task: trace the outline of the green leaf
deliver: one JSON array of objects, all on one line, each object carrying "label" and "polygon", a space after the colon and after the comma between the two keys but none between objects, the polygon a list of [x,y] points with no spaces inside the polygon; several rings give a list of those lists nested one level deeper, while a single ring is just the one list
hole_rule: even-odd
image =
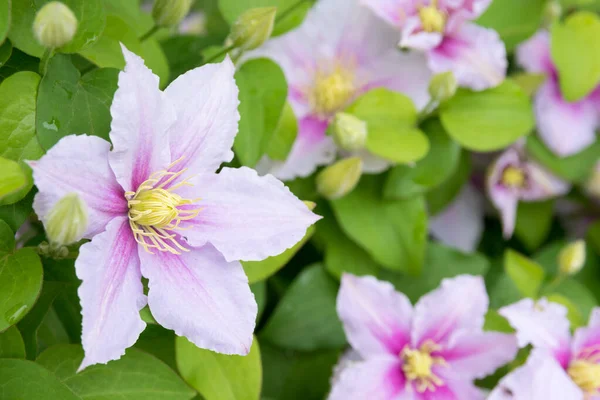
[{"label": "green leaf", "polygon": [[55,374],[58,379],[78,396],[82,398],[92,398],[96,400],[111,400],[118,398],[133,400],[189,400],[196,394],[178,377],[176,373],[155,357],[134,348],[128,349],[125,355],[118,360],[112,361],[107,364],[99,364],[88,367],[82,372],[77,373],[77,369],[83,359],[84,354],[81,345],[57,345],[46,350],[38,357],[37,362]]},{"label": "green leaf", "polygon": [[458,166],[461,151],[460,146],[449,137],[438,120],[429,120],[424,124],[423,129],[429,137],[430,149],[426,156],[413,166],[400,165],[393,168],[389,174],[384,187],[384,198],[389,199],[406,199],[423,193],[440,185],[452,175]]},{"label": "green leaf", "polygon": [[414,277],[385,270],[381,270],[379,277],[387,280],[393,283],[397,290],[407,295],[411,301],[415,302],[423,295],[437,288],[443,279],[452,277],[463,274],[478,275],[484,275],[487,271],[489,267],[489,262],[483,255],[476,253],[470,254],[466,254],[434,242],[428,244],[422,273],[418,277]]},{"label": "green leaf", "polygon": [[260,396],[262,376],[262,370],[260,352],[258,342],[255,337],[249,355],[241,356],[220,354],[207,350],[198,348],[184,337],[176,337],[176,356],[178,369],[184,380],[201,394],[204,399],[209,400],[258,400]]},{"label": "green leaf", "polygon": [[2,390],[0,393],[3,399],[36,400],[42,399],[47,400],[81,400],[81,398],[75,394],[65,385],[58,380],[55,375],[43,367],[30,361],[13,359],[0,359],[0,375],[2,378]]},{"label": "green leaf", "polygon": [[527,150],[529,155],[557,176],[571,182],[580,182],[586,180],[598,160],[598,154],[600,154],[600,139],[593,144],[579,153],[568,157],[559,157],[547,148],[537,136],[531,135],[527,141]]},{"label": "green leaf", "polygon": [[240,102],[239,109],[240,114],[239,131],[235,139],[234,146],[235,153],[243,165],[253,167],[267,150],[270,141],[276,129],[286,102],[287,92],[287,84],[282,71],[278,65],[267,59],[257,59],[244,63],[236,73],[235,77],[239,90],[239,98]]},{"label": "green leaf", "polygon": [[504,266],[506,273],[514,283],[521,294],[525,297],[537,298],[541,286],[545,277],[544,269],[538,264],[532,260],[512,250],[505,251]]},{"label": "green leaf", "polygon": [[265,309],[267,300],[267,289],[265,281],[261,281],[250,285],[250,288],[255,298],[258,308],[257,318],[256,319],[258,324]]},{"label": "green leaf", "polygon": [[554,200],[549,200],[540,202],[520,202],[518,207],[515,230],[515,234],[530,251],[536,250],[545,240],[549,235],[553,219],[554,205]]},{"label": "green leaf", "polygon": [[267,341],[280,347],[305,351],[311,351],[321,349],[336,349],[344,347],[346,343],[345,335],[336,311],[336,299],[338,286],[319,263],[306,269],[296,278],[288,289],[262,331],[260,335],[261,340]]},{"label": "green leaf", "polygon": [[11,0],[0,0],[0,45],[4,42],[8,34],[10,28],[11,22]]},{"label": "green leaf", "polygon": [[166,329],[159,325],[147,325],[145,329],[141,334],[134,346],[135,347],[154,356],[168,365],[171,369],[176,370],[175,343],[176,334],[171,330]]},{"label": "green leaf", "polygon": [[546,0],[529,0],[525,2],[521,0],[494,0],[484,14],[477,20],[477,24],[489,28],[494,29],[505,43],[508,51],[512,50],[519,44],[527,39],[537,31],[543,19],[543,14],[546,4]]},{"label": "green leaf", "polygon": [[502,149],[531,132],[535,124],[530,100],[517,84],[507,79],[498,87],[479,92],[475,92],[465,89],[460,89],[455,96],[440,106],[440,117],[443,124],[448,133],[465,148],[476,151],[493,151]]},{"label": "green leaf", "polygon": [[406,163],[419,160],[425,156],[429,149],[429,142],[426,136],[416,127],[418,116],[417,111],[411,99],[402,94],[384,89],[374,89],[357,99],[346,111],[367,123],[368,133],[366,147],[370,152],[390,161],[400,163]]},{"label": "green leaf", "polygon": [[600,20],[596,14],[589,12],[578,12],[567,17],[564,23],[556,23],[551,29],[551,52],[553,61],[558,71],[561,91],[566,100],[570,102],[578,101],[589,94],[600,83],[600,43],[597,39],[600,35]]},{"label": "green leaf", "polygon": [[598,306],[598,301],[591,291],[581,283],[573,279],[568,279],[561,282],[558,286],[552,287],[550,285],[546,288],[544,288],[544,296],[552,296],[556,299],[556,295],[562,296],[569,300],[575,307],[569,310],[571,315],[575,322],[580,321],[584,324],[586,323],[591,312],[594,308]]},{"label": "green leaf", "polygon": [[28,177],[17,162],[1,157],[0,158],[0,200],[5,197],[18,191],[27,185]]},{"label": "green leaf", "polygon": [[7,223],[13,232],[17,232],[32,211],[33,195],[33,190],[23,199],[16,203],[8,205],[0,206],[0,219]]},{"label": "green leaf", "polygon": [[598,222],[593,223],[588,229],[587,235],[589,239],[590,242],[594,248],[596,254],[600,255],[600,221],[596,221]]},{"label": "green leaf", "polygon": [[584,319],[578,306],[565,296],[555,293],[554,293],[547,296],[548,301],[560,304],[567,308],[567,316],[573,328],[577,328],[582,326],[586,324],[586,321]]},{"label": "green leaf", "polygon": [[380,192],[383,182],[383,176],[370,176],[364,175],[357,187],[351,193],[331,203],[339,224],[344,232],[372,256],[375,261],[388,268],[412,274],[419,274],[423,265],[427,233],[427,214],[424,200],[421,196],[406,200],[385,201]]},{"label": "green leaf", "polygon": [[47,72],[40,84],[37,106],[37,134],[40,143],[45,149],[49,149],[63,137],[72,134],[85,134],[98,136],[108,140],[111,120],[110,107],[114,93],[117,87],[118,69],[96,69],[82,76],[71,62],[68,56],[58,55],[50,59]]},{"label": "green leaf", "polygon": [[16,326],[13,326],[8,329],[0,334],[0,358],[18,358],[25,359],[25,349],[24,345],[23,340],[19,331]]},{"label": "green leaf", "polygon": [[278,7],[277,13],[278,15],[285,11],[296,3],[297,3],[297,0],[218,0],[219,8],[223,16],[230,25],[245,11],[254,8],[272,6]]},{"label": "green leaf", "polygon": [[160,80],[159,84],[161,89],[165,88],[169,82],[170,74],[169,64],[161,47],[155,39],[149,39],[142,43],[140,56],[145,60],[146,66],[150,69],[158,76]]},{"label": "green leaf", "polygon": [[443,210],[455,199],[469,179],[471,174],[471,154],[466,151],[462,151],[456,168],[448,179],[447,179],[440,185],[431,190],[426,194],[427,204],[430,215],[435,215]]},{"label": "green leaf", "polygon": [[508,333],[514,333],[515,331],[509,323],[507,319],[500,315],[497,311],[490,309],[486,314],[485,318],[484,329],[486,331],[492,331]]},{"label": "green leaf", "polygon": [[266,154],[273,160],[285,160],[291,150],[297,136],[298,126],[296,118],[293,109],[287,101],[282,113],[276,129],[267,147]]},{"label": "green leaf", "polygon": [[[5,65],[7,61],[10,57],[12,55],[13,47],[10,41],[5,41],[4,43],[0,45],[0,68],[4,65]],[[0,0],[1,4],[2,0]]]},{"label": "green leaf", "polygon": [[[82,49],[96,41],[101,34],[105,26],[106,19],[104,6],[101,0],[62,0],[62,2],[70,8],[76,16],[78,23],[77,31],[72,41],[58,50],[65,53],[74,53]],[[32,27],[35,16],[38,10],[45,4],[52,0],[37,0],[25,1],[17,0],[12,2],[12,23],[9,37],[13,43],[13,45],[26,53],[36,57],[41,57],[44,52],[44,48],[35,39]]]},{"label": "green leaf", "polygon": [[278,255],[270,257],[261,261],[246,261],[242,262],[245,271],[250,283],[258,282],[266,279],[270,276],[274,274],[280,269],[284,267],[291,259],[303,246],[310,238],[314,232],[315,228],[311,225],[308,229],[304,237],[291,248]]}]

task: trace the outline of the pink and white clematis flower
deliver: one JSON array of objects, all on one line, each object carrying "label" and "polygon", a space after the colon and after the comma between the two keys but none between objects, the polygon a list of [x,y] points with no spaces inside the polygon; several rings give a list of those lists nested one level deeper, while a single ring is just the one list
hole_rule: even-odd
[{"label": "pink and white clematis flower", "polygon": [[518,143],[508,149],[495,160],[490,167],[486,182],[488,194],[493,204],[500,213],[503,226],[504,237],[508,239],[512,236],[515,227],[518,201],[542,201],[565,194],[570,190],[570,185],[566,182],[561,180],[527,157],[522,143]]},{"label": "pink and white clematis flower", "polygon": [[[98,137],[82,135],[64,137],[39,161],[31,163],[35,182],[39,190],[34,203],[35,211],[44,222],[53,205],[67,193],[75,192],[88,204],[89,224],[84,236],[92,241],[82,246],[75,264],[77,275],[83,282],[79,289],[83,318],[82,340],[85,356],[80,368],[117,359],[134,343],[145,326],[138,313],[148,303],[157,322],[200,347],[228,354],[248,354],[258,308],[239,260],[259,260],[278,254],[297,243],[318,218],[279,181],[271,176],[259,177],[254,170],[224,168],[217,174],[220,164],[233,158],[231,149],[239,121],[237,91],[234,79],[234,66],[230,60],[192,70],[180,76],[162,93],[158,87],[158,79],[144,64],[142,59],[123,48],[127,66],[119,76],[118,87],[111,108],[112,122],[110,136],[113,145]],[[141,276],[149,281],[148,299],[144,293]]]},{"label": "pink and white clematis flower", "polygon": [[552,61],[550,50],[550,34],[546,31],[540,31],[520,46],[517,51],[517,61],[527,72],[546,75],[546,80],[538,90],[535,96],[535,110],[538,130],[540,137],[549,149],[559,156],[568,156],[578,153],[596,141],[596,130],[600,125],[600,88],[594,91],[583,99],[576,102],[570,103],[565,100],[560,90],[558,73]]},{"label": "pink and white clematis flower", "polygon": [[[277,177],[285,180],[309,176],[320,165],[330,164],[336,157],[336,146],[331,136],[326,136],[326,131],[335,114],[343,110],[360,95],[373,88],[382,87],[405,94],[412,98],[418,108],[422,108],[428,101],[427,89],[431,74],[426,67],[424,58],[417,54],[402,54],[396,47],[396,34],[392,28],[386,26],[367,8],[358,4],[358,0],[320,0],[309,12],[301,26],[290,32],[270,40],[260,48],[247,54],[247,58],[267,57],[272,59],[280,65],[288,81],[288,98],[298,120],[299,131],[292,149],[285,162],[273,162],[267,159],[261,162],[261,170],[267,170]],[[363,150],[355,153],[362,158],[364,172],[378,173],[388,168],[390,163]]]},{"label": "pink and white clematis flower", "polygon": [[474,380],[488,375],[515,357],[517,350],[517,343],[514,335],[482,331],[484,317],[488,308],[488,299],[482,277],[464,275],[442,281],[440,288],[422,297],[414,307],[404,294],[396,292],[390,283],[379,281],[372,277],[356,277],[345,273],[337,299],[337,310],[352,348],[360,354],[362,361],[354,362],[342,370],[335,382],[328,400],[430,400],[475,400],[484,399],[484,394],[473,384]]},{"label": "pink and white clematis flower", "polygon": [[424,51],[427,55],[429,68],[435,73],[452,71],[456,77],[459,85],[476,90],[482,90],[499,85],[505,78],[507,66],[506,49],[498,34],[494,30],[481,27],[468,21],[476,19],[487,9],[492,0],[360,0],[372,9],[384,20],[402,32],[399,46]]},{"label": "pink and white clematis flower", "polygon": [[489,400],[600,400],[600,308],[593,309],[588,326],[577,329],[572,337],[570,331],[570,324],[567,318],[567,310],[564,306],[542,299],[537,302],[531,299],[525,299],[517,303],[503,308],[500,312],[516,330],[520,348],[531,344],[534,350],[525,366],[514,371],[505,377],[491,395]]}]

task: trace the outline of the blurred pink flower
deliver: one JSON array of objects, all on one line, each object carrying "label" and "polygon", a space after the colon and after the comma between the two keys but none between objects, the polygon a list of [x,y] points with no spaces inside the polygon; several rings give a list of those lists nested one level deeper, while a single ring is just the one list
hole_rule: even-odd
[{"label": "blurred pink flower", "polygon": [[490,4],[492,0],[360,0],[372,9],[384,20],[401,31],[400,46],[426,52],[430,69],[435,73],[453,71],[460,85],[476,90],[481,90],[497,86],[504,80],[507,67],[506,48],[496,31],[482,27],[470,22],[480,16]]},{"label": "blurred pink flower", "polygon": [[337,300],[337,309],[349,342],[362,359],[346,366],[335,380],[328,400],[397,400],[401,399],[420,400],[475,400],[484,399],[485,395],[473,384],[474,380],[488,375],[514,358],[517,351],[517,343],[514,335],[483,331],[484,316],[488,308],[488,299],[482,277],[464,275],[442,281],[439,288],[422,297],[414,307],[404,294],[396,292],[390,283],[379,281],[372,277],[360,277],[344,274]]}]

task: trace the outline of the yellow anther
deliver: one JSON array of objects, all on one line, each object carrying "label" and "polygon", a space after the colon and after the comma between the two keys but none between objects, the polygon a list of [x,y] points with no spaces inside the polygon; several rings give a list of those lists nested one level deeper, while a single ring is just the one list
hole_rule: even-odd
[{"label": "yellow anther", "polygon": [[402,368],[406,378],[410,381],[415,381],[417,390],[420,394],[426,391],[435,391],[437,387],[445,383],[432,370],[434,365],[446,365],[445,359],[438,357],[434,357],[431,353],[440,349],[440,347],[431,341],[427,341],[418,349],[413,349],[406,347],[402,350],[400,357],[403,362]]},{"label": "yellow anther", "polygon": [[447,17],[444,12],[437,8],[437,0],[433,0],[431,5],[422,7],[419,10],[419,15],[421,22],[422,27],[424,31],[429,32],[443,32],[445,27]]},{"label": "yellow anther", "polygon": [[505,168],[502,174],[501,180],[503,185],[511,187],[523,187],[525,183],[525,174],[522,169],[512,166],[508,166],[510,167]]},{"label": "yellow anther", "polygon": [[322,116],[328,116],[344,108],[352,98],[356,92],[357,88],[355,80],[356,78],[352,67],[337,65],[332,69],[323,71],[323,70],[318,71],[315,76],[313,85],[308,95],[310,104],[313,111]]},{"label": "yellow anther", "polygon": [[587,394],[597,394],[600,389],[600,357],[595,357],[598,359],[592,360],[582,359],[576,360],[570,364],[567,372],[574,382]]}]

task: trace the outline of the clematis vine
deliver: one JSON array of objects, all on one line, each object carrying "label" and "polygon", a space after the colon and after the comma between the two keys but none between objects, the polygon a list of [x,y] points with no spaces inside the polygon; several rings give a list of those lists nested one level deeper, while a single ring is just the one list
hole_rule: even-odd
[{"label": "clematis vine", "polygon": [[[112,121],[110,135],[112,144],[96,136],[65,136],[37,162],[31,162],[35,182],[39,190],[34,202],[34,209],[44,223],[54,204],[67,193],[77,193],[87,205],[89,224],[83,236],[91,241],[81,246],[75,265],[77,275],[83,282],[79,288],[83,319],[82,340],[85,356],[80,368],[117,359],[134,343],[146,326],[138,313],[147,303],[156,321],[200,347],[228,354],[247,354],[251,345],[257,306],[239,260],[259,260],[278,254],[297,243],[318,218],[279,181],[271,176],[260,177],[250,168],[224,168],[217,174],[220,163],[232,160],[232,147],[238,124],[238,91],[233,77],[234,67],[230,60],[197,68],[180,76],[162,93],[158,87],[158,78],[144,64],[142,59],[123,48],[126,65],[118,80],[118,86],[111,108]],[[148,279],[148,297],[143,293],[142,276]]]},{"label": "clematis vine", "polygon": [[[371,89],[381,87],[406,94],[412,98],[419,109],[428,102],[427,86],[431,75],[427,70],[424,58],[417,54],[403,54],[397,50],[394,30],[380,23],[370,10],[358,4],[358,0],[320,0],[309,12],[301,26],[291,32],[270,40],[260,48],[247,54],[248,58],[266,57],[272,59],[281,66],[288,82],[288,99],[298,120],[299,131],[295,142],[285,162],[274,162],[268,159],[261,160],[260,169],[269,171],[279,178],[286,180],[310,175],[320,165],[330,164],[336,157],[336,146],[332,137],[325,134],[336,113],[344,110],[354,99]],[[362,149],[354,151],[341,151],[342,155],[352,154],[362,157],[364,172],[377,173],[389,168],[389,162]]]},{"label": "clematis vine", "polygon": [[600,87],[583,99],[576,102],[570,103],[565,100],[560,90],[558,73],[552,61],[550,50],[550,33],[544,30],[538,32],[530,39],[519,47],[517,51],[517,61],[527,72],[546,75],[546,79],[535,95],[535,111],[539,136],[551,151],[560,156],[567,156],[576,154],[596,141],[596,130],[600,125]]},{"label": "clematis vine", "polygon": [[515,335],[482,331],[484,316],[488,308],[488,299],[482,278],[464,275],[442,281],[440,288],[422,297],[414,307],[404,294],[396,292],[390,283],[379,281],[372,277],[360,277],[344,274],[337,300],[337,310],[349,342],[363,360],[348,363],[334,380],[333,388],[329,396],[329,400],[364,400],[409,399],[413,400],[446,399],[477,400],[486,397],[472,382],[493,373],[497,368],[512,360],[518,351]]},{"label": "clematis vine", "polygon": [[452,70],[460,85],[476,90],[482,90],[499,85],[505,78],[507,66],[506,51],[504,44],[496,31],[479,26],[469,21],[477,19],[488,7],[492,0],[360,0],[373,10],[384,20],[401,31],[400,47],[426,52],[429,67],[435,74]]},{"label": "clematis vine", "polygon": [[577,329],[572,337],[570,331],[570,324],[567,318],[567,310],[564,306],[542,299],[537,302],[531,299],[525,299],[500,310],[500,314],[507,318],[510,324],[516,329],[519,347],[533,345],[533,351],[525,365],[506,376],[490,396],[489,400],[600,400],[600,308],[596,308],[592,311],[588,326]]},{"label": "clematis vine", "polygon": [[518,201],[540,201],[566,194],[570,189],[570,185],[556,177],[527,157],[522,143],[518,143],[508,149],[495,160],[490,167],[486,183],[488,194],[493,204],[500,212],[503,228],[504,238],[510,238],[514,232]]}]

